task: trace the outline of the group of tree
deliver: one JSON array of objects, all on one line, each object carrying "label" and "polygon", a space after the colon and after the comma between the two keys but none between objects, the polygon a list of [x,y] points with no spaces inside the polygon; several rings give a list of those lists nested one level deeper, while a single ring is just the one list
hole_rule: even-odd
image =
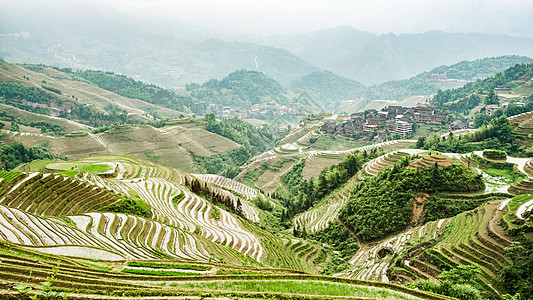
[{"label": "group of tree", "polygon": [[69,111],[61,111],[58,117],[77,120],[88,125],[95,127],[100,127],[112,125],[117,123],[124,124],[139,124],[144,123],[139,119],[133,118],[124,110],[116,108],[116,106],[110,105],[105,108],[106,112],[94,109],[90,106],[86,105],[77,105]]},{"label": "group of tree", "polygon": [[288,226],[288,221],[297,214],[305,211],[320,201],[333,191],[343,185],[360,170],[363,164],[368,161],[383,154],[382,148],[374,148],[369,151],[356,151],[349,154],[339,163],[323,169],[317,179],[303,180],[302,175],[303,169],[305,165],[305,160],[302,160],[297,163],[287,172],[280,179],[288,191],[286,193],[282,189],[278,189],[269,196],[279,200],[287,210],[282,217],[282,221]]},{"label": "group of tree", "polygon": [[[513,247],[507,250],[512,259],[512,264],[504,268],[503,269],[500,275],[500,279],[506,292],[511,295],[522,295],[522,298],[517,299],[531,299],[533,292],[533,241],[525,235],[533,230],[532,225],[527,225],[523,224],[519,230],[513,233],[520,242]],[[531,224],[533,214],[530,212],[526,219],[528,219]]]},{"label": "group of tree", "polygon": [[15,100],[22,100],[34,103],[41,104],[49,104],[52,99],[58,99],[57,97],[39,88],[26,86],[20,83],[11,81],[0,81],[0,97],[9,103]]},{"label": "group of tree", "polygon": [[203,197],[204,198],[210,200],[215,204],[219,204],[223,205],[231,211],[236,214],[242,217],[245,217],[242,208],[242,204],[240,198],[237,198],[237,201],[233,201],[231,197],[213,189],[210,185],[205,182],[199,180],[195,178],[192,180],[186,177],[185,180],[185,185],[189,187],[192,192]]},{"label": "group of tree", "polygon": [[205,116],[206,126],[206,130],[220,135],[230,139],[243,146],[248,146],[252,148],[254,152],[258,153],[264,151],[275,142],[278,136],[274,129],[265,124],[259,127],[254,126],[236,117],[225,119],[221,121],[216,120],[215,114],[211,113]]},{"label": "group of tree", "polygon": [[441,191],[459,192],[476,191],[485,188],[481,175],[475,173],[461,163],[457,162],[440,168],[436,163],[434,167],[416,168],[408,166],[413,158],[404,158],[392,167],[379,172],[377,176],[367,179],[356,186],[348,202],[341,211],[339,215],[342,221],[356,233],[361,239],[366,241],[376,239],[401,230],[410,224],[412,218],[415,194],[431,194]]},{"label": "group of tree", "polygon": [[2,164],[0,170],[4,171],[8,171],[13,169],[22,164],[41,159],[56,159],[59,158],[47,149],[46,144],[38,144],[32,147],[27,148],[20,143],[15,142],[9,145],[4,143],[0,141],[0,157]]},{"label": "group of tree", "polygon": [[212,79],[201,85],[197,84],[190,84],[186,85],[186,90],[193,99],[200,99],[210,104],[216,104],[222,106],[231,106],[247,108],[255,104],[261,104],[263,100],[274,101],[278,104],[288,104],[289,100],[288,91],[277,82],[261,72],[244,70],[237,70],[221,80]]},{"label": "group of tree", "polygon": [[450,270],[444,271],[436,277],[441,280],[438,282],[431,280],[423,280],[407,284],[408,287],[434,293],[448,296],[462,300],[481,300],[485,298],[482,292],[483,288],[479,283],[478,274],[481,274],[481,270],[476,265],[459,265]]},{"label": "group of tree", "polygon": [[111,212],[129,214],[140,216],[146,218],[152,218],[152,213],[150,207],[150,205],[145,202],[136,195],[135,197],[129,197],[121,194],[118,201],[112,204],[100,209],[99,211],[106,212]]},{"label": "group of tree", "polygon": [[190,109],[194,112],[205,108],[205,104],[198,107],[193,99],[179,95],[171,91],[152,84],[145,83],[126,76],[109,72],[88,70],[72,72],[72,79],[88,83],[125,97],[142,100],[154,104],[179,111],[187,111]]},{"label": "group of tree", "polygon": [[[513,67],[510,68],[491,77],[473,82],[467,84],[463,87],[451,90],[439,90],[432,100],[433,105],[450,105],[456,101],[460,101],[471,95],[477,93],[493,91],[497,86],[508,86],[512,85],[514,81],[522,78],[526,78],[528,79],[533,77],[533,64],[529,63],[530,64],[517,64]],[[451,109],[454,106],[450,106]]]},{"label": "group of tree", "polygon": [[460,136],[448,135],[442,136],[434,134],[427,137],[420,137],[416,144],[416,147],[422,149],[453,153],[465,153],[478,150],[489,149],[499,149],[516,156],[527,156],[529,152],[523,147],[515,137],[513,133],[513,129],[507,117],[502,116],[493,119],[487,124],[470,134]]}]

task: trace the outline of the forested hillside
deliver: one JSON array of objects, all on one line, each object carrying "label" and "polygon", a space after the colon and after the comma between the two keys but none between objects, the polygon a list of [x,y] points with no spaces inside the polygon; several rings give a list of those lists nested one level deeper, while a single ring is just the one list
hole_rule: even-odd
[{"label": "forested hillside", "polygon": [[[0,81],[0,103],[4,103],[27,111],[49,116],[53,110],[63,117],[80,121],[91,126],[98,127],[108,125],[119,122],[137,124],[141,121],[136,118],[129,116],[126,111],[113,105],[106,106],[104,111],[93,109],[87,106],[81,104],[76,100],[65,97],[60,97],[61,92],[57,93],[49,90],[58,88],[48,87],[44,81],[42,87],[28,86],[26,82]],[[43,123],[44,124],[33,124],[37,127],[45,127],[44,132],[64,133],[64,130],[59,129]]]},{"label": "forested hillside", "polygon": [[466,101],[465,97],[469,96],[474,93],[481,92],[487,92],[499,86],[511,89],[522,86],[525,82],[533,78],[533,63],[526,64],[518,64],[506,70],[488,78],[467,84],[463,87],[451,90],[439,91],[432,101],[434,103],[438,105],[447,105],[453,108],[452,102],[463,99],[461,102]]},{"label": "forested hillside", "polygon": [[108,72],[88,70],[80,70],[72,73],[72,79],[88,83],[97,86],[101,88],[129,98],[139,99],[154,104],[159,105],[179,111],[186,111],[190,110],[195,112],[204,109],[205,105],[198,105],[198,101],[193,101],[188,97],[183,97],[171,91],[152,84],[144,83],[133,79],[124,75],[116,74],[112,72]]},{"label": "forested hillside", "polygon": [[226,77],[221,80],[212,79],[200,85],[194,84],[187,85],[186,89],[192,97],[206,103],[227,106],[241,107],[248,108],[255,104],[264,104],[270,102],[276,103],[281,105],[289,103],[290,97],[287,90],[274,80],[263,73],[255,71],[240,70],[231,73]]},{"label": "forested hillside", "polygon": [[484,185],[481,175],[474,173],[459,161],[440,168],[436,161],[434,166],[421,168],[410,165],[412,161],[406,158],[395,164],[393,168],[383,170],[376,176],[357,185],[348,202],[339,215],[344,224],[350,227],[361,239],[366,241],[380,238],[394,232],[400,231],[416,221],[412,218],[416,211],[414,201],[415,196],[424,199],[439,191],[458,192],[465,192],[482,190]]},{"label": "forested hillside", "polygon": [[[514,56],[506,56],[480,59],[473,61],[463,61],[453,65],[445,66],[440,66],[429,71],[424,72],[405,80],[390,81],[377,85],[369,87],[362,96],[371,99],[383,99],[402,100],[412,96],[429,96],[435,94],[440,90],[446,90],[461,87],[469,82],[487,78],[505,70],[518,64],[529,63],[533,61],[533,59],[528,57],[512,55]],[[445,76],[444,79],[431,79],[431,75]]]}]

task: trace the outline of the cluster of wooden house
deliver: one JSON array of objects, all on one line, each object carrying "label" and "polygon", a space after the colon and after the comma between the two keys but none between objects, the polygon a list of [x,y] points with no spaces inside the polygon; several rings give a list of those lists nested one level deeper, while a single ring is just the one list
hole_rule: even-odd
[{"label": "cluster of wooden house", "polygon": [[[384,140],[388,134],[397,135],[403,138],[407,138],[413,135],[413,124],[420,124],[431,123],[442,124],[448,117],[451,112],[437,109],[424,102],[425,103],[418,103],[415,107],[389,106],[379,111],[374,109],[351,114],[351,116],[343,122],[339,122],[329,119],[322,125],[321,130],[324,134],[348,136],[372,136],[375,141]],[[452,130],[464,129],[468,127],[468,123],[466,119],[454,119],[450,120],[449,129]]]}]

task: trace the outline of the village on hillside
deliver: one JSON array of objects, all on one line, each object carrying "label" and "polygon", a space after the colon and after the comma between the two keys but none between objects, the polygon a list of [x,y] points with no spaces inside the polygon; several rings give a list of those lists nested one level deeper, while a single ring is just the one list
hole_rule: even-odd
[{"label": "village on hillside", "polygon": [[373,109],[351,114],[349,118],[342,122],[338,122],[332,119],[327,119],[321,127],[321,132],[328,135],[350,137],[355,139],[366,138],[374,142],[381,142],[387,139],[387,135],[396,138],[408,138],[414,135],[417,126],[424,124],[431,124],[441,126],[451,131],[465,129],[469,127],[469,121],[465,118],[457,118],[451,117],[451,111],[432,107],[428,102],[418,102],[415,107],[391,106],[386,107],[380,110]]}]

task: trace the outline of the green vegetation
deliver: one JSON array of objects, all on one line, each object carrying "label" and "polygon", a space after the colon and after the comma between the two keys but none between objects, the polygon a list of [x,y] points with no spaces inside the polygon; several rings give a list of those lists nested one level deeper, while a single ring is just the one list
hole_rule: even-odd
[{"label": "green vegetation", "polygon": [[[519,243],[516,243],[510,247],[505,249],[507,253],[512,259],[512,265],[503,268],[499,278],[505,291],[511,295],[520,295],[516,299],[532,299],[533,291],[533,241],[531,237],[533,230],[533,212],[531,210],[523,214],[524,219],[517,219],[514,214],[511,219],[507,215],[506,224],[508,227],[508,233],[515,237]],[[515,212],[518,206],[533,199],[532,195],[521,195],[516,197],[508,204],[510,213]]]},{"label": "green vegetation", "polygon": [[462,87],[457,89],[441,91],[440,89],[432,100],[433,104],[448,106],[453,111],[460,112],[465,110],[457,109],[457,104],[453,105],[451,103],[460,103],[469,100],[465,100],[469,96],[480,91],[492,91],[497,87],[503,85],[510,85],[511,89],[513,86],[513,82],[521,78],[533,78],[533,64],[523,64],[518,64],[504,71],[486,79],[469,83]]},{"label": "green vegetation", "polygon": [[445,280],[439,283],[431,280],[418,281],[407,285],[408,287],[415,288],[420,290],[448,296],[463,300],[479,300],[484,299],[479,290],[475,288],[472,284],[475,284],[474,278],[480,269],[472,265],[468,265],[464,266],[460,265],[450,271],[444,271],[437,277]]},{"label": "green vegetation", "polygon": [[98,111],[93,109],[89,106],[82,105],[78,105],[69,111],[61,111],[59,115],[61,117],[69,119],[76,119],[82,121],[82,122],[94,127],[99,127],[107,125],[120,123],[133,124],[138,124],[143,123],[138,119],[136,119],[128,115],[127,111],[120,109],[110,109],[108,108],[106,112]]},{"label": "green vegetation", "polygon": [[47,159],[45,160],[57,159],[58,157],[49,151],[46,144],[39,144],[34,146],[30,148],[26,148],[25,146],[20,143],[15,142],[10,145],[4,144],[6,143],[0,141],[0,157],[2,164],[0,170],[7,171],[11,170],[22,164],[30,162],[36,160]]},{"label": "green vegetation", "polygon": [[120,272],[124,273],[128,273],[141,275],[145,275],[166,276],[197,276],[197,273],[186,272],[180,271],[158,270],[157,269],[151,270],[141,269],[125,268]]},{"label": "green vegetation", "polygon": [[198,112],[204,105],[199,106],[188,98],[179,96],[173,92],[151,84],[144,83],[123,75],[116,74],[112,72],[106,72],[100,71],[86,70],[84,71],[77,71],[72,74],[72,79],[84,82],[88,82],[101,88],[129,98],[138,99],[151,103],[179,111],[185,111],[188,107],[194,112]]},{"label": "green vegetation", "polygon": [[279,104],[288,104],[289,99],[287,90],[274,80],[270,78],[262,72],[244,70],[240,70],[232,73],[220,81],[215,79],[210,80],[201,85],[195,84],[190,84],[186,85],[186,89],[194,99],[201,99],[207,103],[212,103],[223,106],[230,106],[248,108],[255,104],[262,104],[263,101],[274,101]]},{"label": "green vegetation", "polygon": [[[189,187],[191,191],[210,201],[215,204],[219,204],[223,205],[231,211],[240,216],[244,217],[242,209],[242,204],[240,198],[235,202],[227,195],[222,194],[216,190],[212,189],[210,185],[206,183],[195,178],[191,181],[186,177],[185,181],[185,185]],[[220,213],[216,207],[213,211],[214,216],[217,220],[220,216]]]},{"label": "green vegetation", "polygon": [[359,249],[358,240],[343,226],[337,222],[333,222],[326,228],[309,235],[308,238],[316,240],[322,243],[329,244],[334,250],[339,252],[340,256],[345,259],[348,259],[354,256]]},{"label": "green vegetation", "polygon": [[62,94],[61,90],[48,84],[44,83],[41,84],[42,88],[50,91],[60,95]]},{"label": "green vegetation", "polygon": [[510,103],[505,110],[499,109],[497,110],[490,116],[485,113],[477,113],[474,118],[474,127],[477,128],[481,127],[481,126],[489,124],[492,120],[504,116],[509,117],[517,115],[526,112],[533,111],[533,94],[524,100],[527,102],[524,106],[518,105],[514,102]]},{"label": "green vegetation", "polygon": [[51,134],[59,136],[65,135],[65,128],[62,127],[58,125],[49,123],[47,122],[40,121],[38,122],[31,122],[23,125],[28,125],[28,126],[40,129],[42,134]]},{"label": "green vegetation", "polygon": [[197,264],[191,264],[169,263],[147,262],[143,261],[131,261],[127,263],[127,266],[140,267],[152,268],[157,269],[157,268],[164,269],[184,269],[189,270],[204,271],[211,270],[210,266],[201,265]]},{"label": "green vegetation", "polygon": [[474,209],[488,202],[501,199],[500,195],[482,194],[478,195],[478,197],[461,195],[448,195],[439,193],[435,193],[425,200],[424,205],[424,211],[423,216],[424,222],[434,221],[455,216],[463,212]]},{"label": "green vegetation", "polygon": [[483,156],[489,159],[498,160],[504,160],[507,158],[507,154],[505,151],[499,150],[484,150],[483,152]]},{"label": "green vegetation", "polygon": [[[323,199],[331,192],[346,183],[346,181],[357,173],[365,162],[382,154],[382,150],[374,148],[369,152],[371,153],[358,151],[349,154],[339,163],[323,169],[320,174],[317,180],[312,179],[308,181],[302,179],[301,176],[305,161],[301,161],[293,166],[291,170],[284,175],[282,179],[288,190],[288,194],[279,189],[272,193],[271,197],[279,200],[287,208],[287,212],[282,215],[282,222],[286,222],[291,219],[295,215],[308,209]],[[290,224],[286,223],[287,227]]]},{"label": "green vegetation", "polygon": [[60,174],[64,176],[71,177],[71,178],[75,178],[76,176],[79,172],[80,171],[74,170],[72,171],[63,171],[58,174]]},{"label": "green vegetation", "polygon": [[216,104],[220,111],[223,106],[229,106],[243,108],[248,108],[255,104],[273,101],[279,104],[289,104],[288,91],[277,82],[261,72],[241,70],[231,73],[221,81],[213,79],[200,85],[194,83],[186,85],[186,94],[180,95],[155,85],[141,82],[126,76],[109,72],[86,70],[72,73],[72,79],[91,84],[129,98],[139,99],[153,104],[179,111],[190,112],[197,114],[204,114],[209,104]]},{"label": "green vegetation", "polygon": [[404,158],[391,168],[380,171],[377,176],[367,179],[357,185],[348,202],[341,211],[339,216],[341,220],[364,240],[372,240],[403,229],[409,225],[413,216],[414,196],[425,197],[424,195],[442,191],[462,192],[469,191],[476,191],[484,188],[482,176],[474,173],[459,162],[445,167],[409,168],[410,158]]},{"label": "green vegetation", "polygon": [[252,148],[255,154],[266,150],[268,146],[272,145],[278,137],[273,128],[271,128],[266,124],[261,127],[255,127],[248,123],[238,118],[229,118],[222,121],[217,121],[214,114],[206,114],[206,130],[213,132],[230,139],[238,143],[246,148]]},{"label": "green vegetation", "polygon": [[278,133],[266,124],[260,127],[256,127],[238,118],[229,118],[221,121],[217,121],[213,113],[206,115],[206,130],[215,133],[232,140],[241,145],[238,149],[232,150],[225,153],[220,153],[209,156],[201,156],[192,154],[199,166],[201,171],[213,174],[219,174],[229,178],[235,177],[240,171],[239,167],[246,163],[252,157],[264,151],[274,144],[278,137]]},{"label": "green vegetation", "polygon": [[239,281],[207,281],[180,283],[171,283],[170,285],[174,287],[178,287],[182,289],[189,289],[207,291],[251,291],[259,293],[279,293],[303,295],[316,295],[339,296],[362,297],[367,297],[375,299],[386,299],[394,295],[398,299],[408,299],[403,295],[389,290],[372,288],[349,284],[339,284],[331,282],[314,281],[276,280],[241,280]]},{"label": "green vegetation", "polygon": [[59,99],[41,89],[34,87],[28,87],[22,84],[17,82],[7,81],[0,81],[0,97],[4,98],[7,102],[11,104],[12,100],[23,100],[34,103],[43,104],[49,104],[52,99]]},{"label": "green vegetation", "polygon": [[514,156],[523,156],[528,154],[527,149],[519,143],[513,134],[513,130],[508,119],[504,116],[494,119],[488,124],[471,134],[456,136],[451,135],[442,137],[438,135],[431,135],[427,138],[421,137],[416,145],[424,149],[452,153],[465,153],[477,150],[492,149],[500,149]]},{"label": "green vegetation", "polygon": [[113,169],[110,165],[106,164],[89,164],[91,165],[86,165],[80,168],[80,171],[83,172],[88,172],[94,174],[99,174],[104,173]]},{"label": "green vegetation", "polygon": [[[0,120],[10,122],[11,124],[11,131],[19,131],[19,127],[18,123],[23,125],[40,129],[42,134],[51,134],[61,136],[65,134],[65,128],[58,125],[47,122],[41,121],[28,121],[20,120],[20,118],[14,116],[4,111],[0,111]],[[0,129],[4,128],[4,123],[0,123]]]},{"label": "green vegetation", "polygon": [[[444,90],[451,87],[457,83],[451,83],[427,80],[426,76],[432,74],[446,75],[447,79],[454,79],[470,81],[476,78],[486,78],[513,66],[531,62],[531,57],[514,56],[506,56],[490,58],[486,58],[473,61],[465,61],[449,66],[441,66],[420,74],[409,79],[389,81],[369,88],[365,91],[364,96],[370,99],[383,99],[402,100],[412,96],[417,96],[422,95],[427,96],[432,95],[438,92],[442,95],[444,92],[438,90]],[[477,97],[465,101],[459,104],[450,103],[450,110],[460,112],[474,107],[482,101]],[[444,102],[454,102],[451,100]],[[467,86],[473,84],[469,83]]]},{"label": "green vegetation", "polygon": [[309,141],[310,145],[313,149],[324,150],[330,150],[342,148],[354,148],[360,146],[360,144],[358,144],[352,140],[344,137],[333,137],[326,135],[321,135]]},{"label": "green vegetation", "polygon": [[303,158],[292,166],[290,170],[281,176],[280,175],[280,180],[285,186],[289,187],[289,191],[294,194],[295,193],[297,193],[297,190],[302,182],[302,173],[307,159]]},{"label": "green vegetation", "polygon": [[125,195],[120,196],[120,200],[112,204],[102,208],[98,211],[105,212],[110,212],[130,214],[148,218],[152,216],[150,205],[143,201],[138,195],[135,191],[129,190],[130,197],[124,196]]},{"label": "green vegetation", "polygon": [[[17,82],[7,81],[0,81],[0,101],[24,110],[41,114],[49,115],[49,108],[59,105],[64,102],[56,96],[49,93],[44,90],[45,89],[58,94],[62,94],[60,90],[45,83],[42,84],[42,88],[29,87]],[[69,111],[63,110],[60,113],[60,117],[80,120],[92,126],[98,127],[107,124],[112,124],[117,122],[132,123],[139,123],[139,121],[130,117],[126,111],[113,106],[106,107],[106,113],[94,110],[87,106],[71,101],[72,107]],[[64,135],[64,128],[44,122],[30,123],[24,125],[41,128],[42,133],[52,133],[60,135]],[[38,105],[31,105],[24,102],[24,101],[33,103]]]}]

